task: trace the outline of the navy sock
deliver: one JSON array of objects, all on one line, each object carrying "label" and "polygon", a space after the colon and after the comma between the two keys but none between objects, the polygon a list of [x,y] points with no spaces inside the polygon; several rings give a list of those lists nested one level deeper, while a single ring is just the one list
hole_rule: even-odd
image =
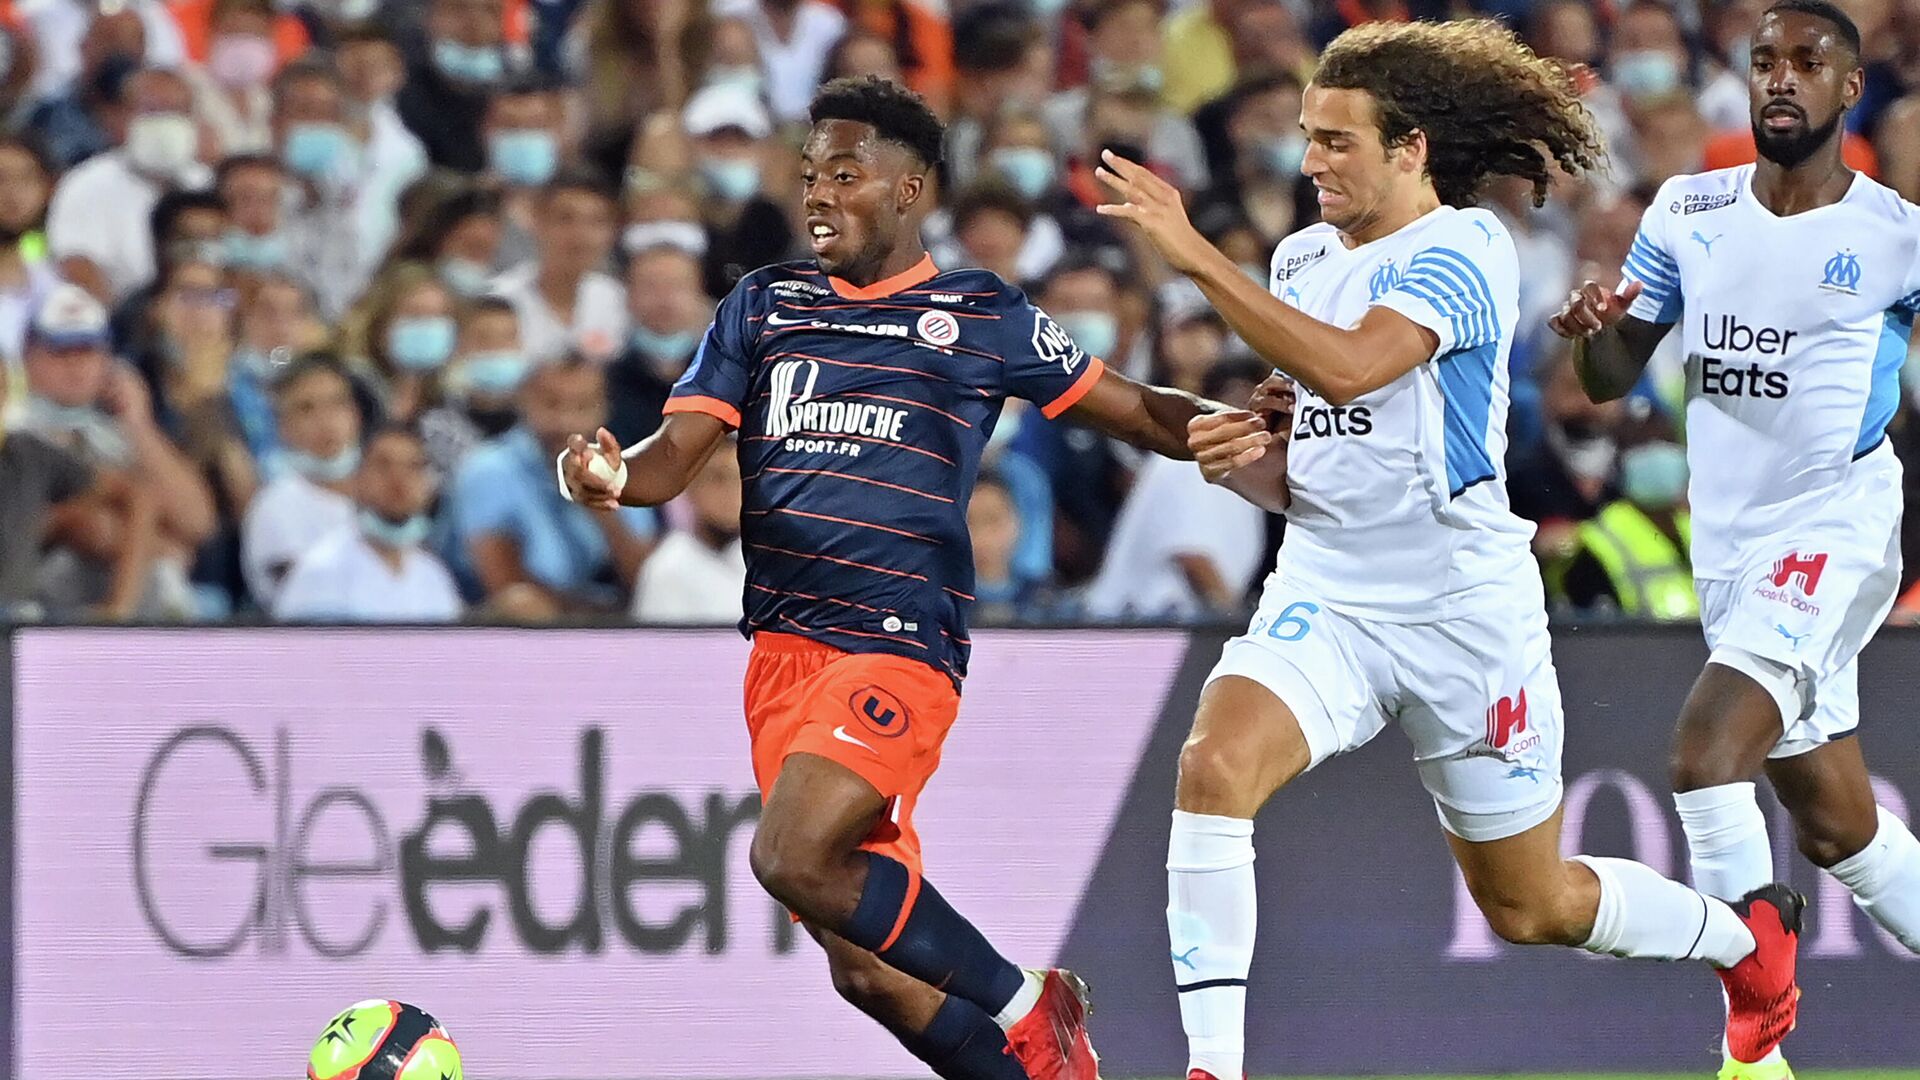
[{"label": "navy sock", "polygon": [[950,994],[924,1031],[918,1034],[895,1033],[903,1045],[944,1080],[1029,1080],[1028,1075],[1016,1058],[1007,1051],[1007,1039],[992,1017],[970,1002]]},{"label": "navy sock", "polygon": [[[906,867],[894,859],[864,851],[869,865],[866,882],[854,913],[837,932],[852,943],[875,953],[895,969],[972,1003],[991,1017],[1012,1001],[1024,982],[1022,972],[1005,958],[923,878],[916,897],[909,901],[912,879]],[[895,928],[910,902],[911,908],[896,935]]]}]

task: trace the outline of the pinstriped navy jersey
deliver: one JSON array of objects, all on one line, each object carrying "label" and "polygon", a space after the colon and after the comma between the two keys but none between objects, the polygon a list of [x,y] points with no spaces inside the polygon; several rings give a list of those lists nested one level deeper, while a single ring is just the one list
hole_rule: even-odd
[{"label": "pinstriped navy jersey", "polygon": [[1099,378],[1103,362],[1084,353],[1056,323],[995,274],[977,269],[938,272],[929,258],[910,271],[863,289],[828,276],[810,262],[785,263],[749,273],[723,302],[689,369],[674,388],[665,412],[705,411],[737,429],[744,490],[742,533],[748,566],[742,631],[791,632],[852,652],[886,652],[920,659],[959,680],[968,658],[966,615],[973,597],[973,563],[965,512],[983,452],[1006,397],[1026,398],[1052,418],[1079,400]]}]

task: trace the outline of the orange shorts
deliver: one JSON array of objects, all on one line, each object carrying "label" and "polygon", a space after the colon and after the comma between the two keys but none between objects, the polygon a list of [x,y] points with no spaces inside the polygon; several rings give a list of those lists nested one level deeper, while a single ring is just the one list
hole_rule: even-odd
[{"label": "orange shorts", "polygon": [[831,760],[867,780],[891,805],[861,847],[901,861],[917,881],[922,871],[920,844],[911,819],[917,800],[938,765],[944,741],[957,715],[960,695],[946,675],[923,663],[893,654],[852,654],[804,637],[757,631],[745,678],[745,708],[755,774],[763,799],[769,794],[787,756],[805,752]]}]

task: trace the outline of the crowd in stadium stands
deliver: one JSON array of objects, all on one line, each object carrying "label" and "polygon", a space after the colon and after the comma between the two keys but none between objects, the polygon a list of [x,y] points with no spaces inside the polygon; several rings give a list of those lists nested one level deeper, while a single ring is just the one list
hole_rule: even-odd
[{"label": "crowd in stadium stands", "polygon": [[[0,615],[0,620],[634,620],[729,623],[740,611],[739,468],[725,453],[664,510],[596,514],[561,500],[552,458],[567,436],[606,424],[626,445],[652,432],[720,297],[748,269],[797,255],[798,148],[811,90],[831,76],[883,73],[924,93],[952,125],[927,242],[942,266],[981,265],[1021,284],[1089,350],[1132,375],[1238,401],[1267,370],[1142,242],[1092,210],[1107,195],[1090,170],[1102,148],[1145,162],[1183,187],[1201,231],[1262,281],[1274,242],[1315,215],[1296,117],[1320,45],[1359,20],[1487,16],[1508,20],[1538,51],[1579,64],[1579,87],[1610,140],[1611,172],[1595,182],[1563,182],[1539,211],[1519,183],[1485,193],[1520,242],[1522,327],[1512,353],[1511,499],[1540,528],[1534,545],[1558,611],[1689,620],[1680,334],[1627,401],[1592,405],[1546,320],[1581,277],[1613,282],[1651,192],[1669,175],[1752,160],[1744,43],[1763,0],[946,0],[544,0],[0,0]],[[996,432],[972,508],[982,622],[1212,619],[1238,613],[1271,559],[1282,525],[1198,476],[1012,402]],[[1920,0],[1848,0],[1869,47],[1865,99],[1849,118],[1848,160],[1920,201]],[[1912,363],[1894,436],[1920,495],[1920,362]],[[1920,566],[1920,514],[1908,514],[1909,579]],[[1920,620],[1920,587],[1895,617]]]}]

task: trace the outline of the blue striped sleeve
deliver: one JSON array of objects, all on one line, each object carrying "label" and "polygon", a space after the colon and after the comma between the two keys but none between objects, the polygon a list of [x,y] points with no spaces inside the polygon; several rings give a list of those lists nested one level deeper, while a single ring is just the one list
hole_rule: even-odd
[{"label": "blue striped sleeve", "polygon": [[[1496,343],[1502,332],[1498,307],[1484,271],[1459,250],[1445,247],[1430,247],[1413,256],[1382,301],[1442,336],[1437,356]],[[1422,317],[1416,307],[1394,301],[1404,298],[1416,300],[1438,316],[1438,321]]]},{"label": "blue striped sleeve", "polygon": [[1650,229],[1659,206],[1656,200],[1655,208],[1650,208],[1636,234],[1622,267],[1622,276],[1643,284],[1643,291],[1629,310],[1634,316],[1656,323],[1669,324],[1679,320],[1682,304],[1681,272],[1677,261],[1656,238]]}]

